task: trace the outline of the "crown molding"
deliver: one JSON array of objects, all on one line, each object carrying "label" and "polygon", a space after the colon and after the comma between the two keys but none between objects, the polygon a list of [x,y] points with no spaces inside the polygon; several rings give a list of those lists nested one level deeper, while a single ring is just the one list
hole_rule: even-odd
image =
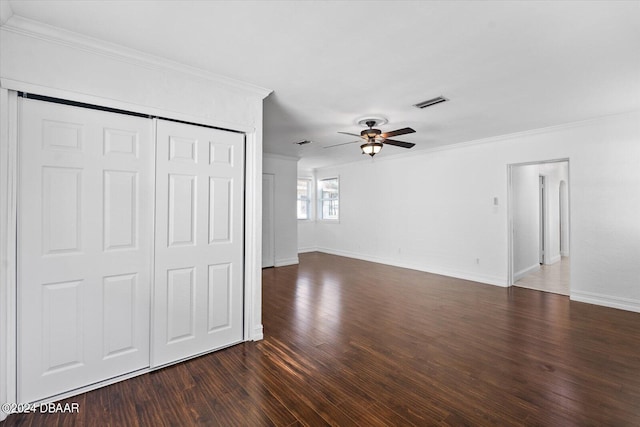
[{"label": "crown molding", "polygon": [[[193,67],[126,47],[59,28],[37,21],[25,18],[18,15],[10,15],[6,22],[0,25],[1,30],[10,32],[33,38],[66,46],[75,49],[106,57],[140,67],[163,71],[167,70],[235,90],[250,96],[256,96],[263,100],[273,91],[262,87],[212,73],[208,71]],[[2,8],[0,17],[4,18],[5,13],[12,13],[9,5],[5,7],[6,1],[1,1]],[[10,9],[5,12],[6,7]]]}]

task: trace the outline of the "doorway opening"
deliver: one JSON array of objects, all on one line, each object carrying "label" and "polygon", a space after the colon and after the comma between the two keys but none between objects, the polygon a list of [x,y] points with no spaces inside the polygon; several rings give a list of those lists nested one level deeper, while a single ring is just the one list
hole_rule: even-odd
[{"label": "doorway opening", "polygon": [[569,241],[570,224],[569,205],[569,159],[554,160],[508,165],[509,199],[509,271],[508,284],[511,285],[566,295],[570,294],[569,266],[570,262]]}]

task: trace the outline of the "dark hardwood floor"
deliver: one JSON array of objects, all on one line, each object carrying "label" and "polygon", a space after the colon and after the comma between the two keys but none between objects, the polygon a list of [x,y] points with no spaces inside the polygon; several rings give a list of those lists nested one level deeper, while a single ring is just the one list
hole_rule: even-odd
[{"label": "dark hardwood floor", "polygon": [[8,426],[90,425],[111,426],[184,426],[337,425],[341,426],[432,425],[640,426],[640,314],[569,301],[568,297],[520,288],[502,288],[319,253],[302,254],[300,265],[263,270],[263,319],[265,340],[237,346],[62,401],[79,403],[80,414],[35,414],[11,415],[4,424]]}]

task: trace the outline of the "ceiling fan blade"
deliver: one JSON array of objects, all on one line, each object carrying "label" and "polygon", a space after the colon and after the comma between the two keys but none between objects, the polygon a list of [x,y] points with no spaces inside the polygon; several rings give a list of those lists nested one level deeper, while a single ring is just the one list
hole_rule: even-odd
[{"label": "ceiling fan blade", "polygon": [[323,147],[324,149],[329,148],[345,145],[355,143],[361,143],[361,141],[352,141],[350,142],[349,142],[337,144],[332,145]]},{"label": "ceiling fan blade", "polygon": [[355,136],[360,138],[364,138],[359,134],[357,134],[346,132],[340,132],[340,131],[337,133],[344,134],[352,136]]},{"label": "ceiling fan blade", "polygon": [[387,144],[404,148],[411,148],[416,145],[415,144],[406,142],[388,139],[383,140],[383,144]]},{"label": "ceiling fan blade", "polygon": [[381,134],[382,138],[387,138],[402,135],[408,134],[417,132],[413,129],[408,127],[400,129]]}]

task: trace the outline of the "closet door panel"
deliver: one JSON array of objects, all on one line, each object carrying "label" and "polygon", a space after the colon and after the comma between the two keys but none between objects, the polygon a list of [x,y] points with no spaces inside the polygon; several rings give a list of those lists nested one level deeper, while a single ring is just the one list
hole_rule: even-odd
[{"label": "closet door panel", "polygon": [[34,100],[20,99],[18,298],[18,393],[20,402],[35,401],[149,366],[149,327],[150,283],[152,268],[154,150],[152,120]]},{"label": "closet door panel", "polygon": [[152,366],[159,366],[243,341],[243,239],[244,135],[210,128],[157,120],[156,199],[156,235],[152,354]]}]

